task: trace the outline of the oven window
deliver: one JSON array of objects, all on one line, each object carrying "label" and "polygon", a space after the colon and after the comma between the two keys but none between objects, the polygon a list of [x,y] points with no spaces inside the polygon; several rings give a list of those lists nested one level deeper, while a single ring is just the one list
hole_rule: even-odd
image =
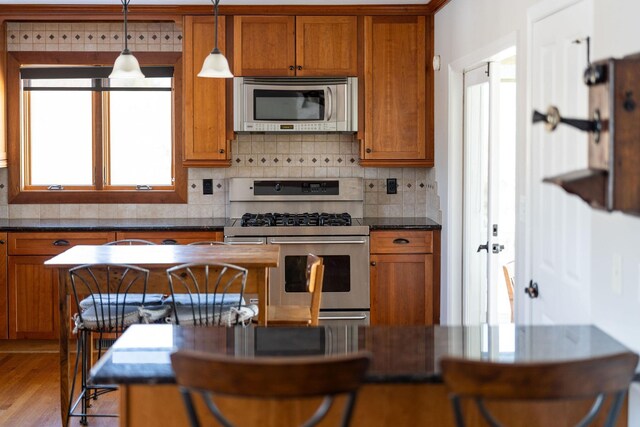
[{"label": "oven window", "polygon": [[323,90],[310,90],[306,91],[296,90],[272,90],[256,89],[253,91],[254,97],[254,120],[275,121],[281,120],[288,121],[315,121],[324,120],[325,113],[324,108],[325,103]]},{"label": "oven window", "polygon": [[[346,255],[322,255],[324,267],[323,292],[350,292],[351,288],[350,277],[350,256]],[[302,292],[307,292],[306,287],[306,267],[307,255],[301,256],[285,256],[285,292],[289,293]]]}]

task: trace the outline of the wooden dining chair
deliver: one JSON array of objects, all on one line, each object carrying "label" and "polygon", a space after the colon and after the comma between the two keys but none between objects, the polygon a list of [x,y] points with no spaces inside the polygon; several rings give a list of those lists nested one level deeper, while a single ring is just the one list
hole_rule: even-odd
[{"label": "wooden dining chair", "polygon": [[200,394],[210,412],[223,426],[230,427],[234,425],[213,400],[215,396],[229,396],[241,398],[282,400],[300,398],[325,397],[309,419],[299,425],[311,427],[317,425],[326,415],[333,405],[335,396],[342,395],[347,396],[341,419],[340,426],[349,426],[358,390],[363,381],[370,362],[370,354],[362,352],[356,354],[331,357],[319,356],[297,357],[273,357],[241,358],[184,350],[171,354],[171,362],[189,418],[192,427],[200,426],[200,419],[194,405],[193,394]]},{"label": "wooden dining chair", "polygon": [[[638,354],[627,352],[602,357],[558,362],[538,363],[496,363],[453,358],[445,358],[441,360],[441,368],[444,381],[449,390],[457,427],[466,426],[460,399],[473,400],[482,416],[491,427],[503,426],[489,409],[487,403],[502,401],[512,402],[556,400],[568,401],[582,399],[594,399],[592,406],[576,425],[582,427],[591,425],[599,414],[607,397],[611,396],[611,403],[604,423],[600,420],[597,426],[614,427],[625,396],[638,364]],[[567,425],[562,420],[558,420],[558,425]]]},{"label": "wooden dining chair", "polygon": [[172,312],[167,321],[179,325],[209,326],[247,324],[258,314],[258,307],[254,305],[245,305],[244,294],[247,278],[248,270],[232,264],[216,263],[192,263],[175,266],[166,270],[171,294],[169,301],[172,307]]},{"label": "wooden dining chair", "polygon": [[307,255],[306,272],[306,287],[307,291],[310,295],[310,301],[309,305],[268,305],[268,325],[284,325],[317,326],[319,322],[319,315],[323,285],[324,267],[322,258],[312,254]]}]

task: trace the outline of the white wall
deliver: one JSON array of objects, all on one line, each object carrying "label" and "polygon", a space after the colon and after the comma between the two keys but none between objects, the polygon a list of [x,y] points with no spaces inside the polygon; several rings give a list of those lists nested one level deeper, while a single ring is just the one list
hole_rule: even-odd
[{"label": "white wall", "polygon": [[[442,56],[442,71],[436,73],[435,90],[435,148],[436,176],[440,193],[443,218],[443,283],[448,284],[454,272],[448,271],[449,261],[447,254],[452,214],[451,209],[451,195],[459,190],[450,187],[450,181],[459,171],[450,169],[451,158],[460,142],[449,138],[449,79],[448,66],[472,55],[477,51],[512,33],[517,32],[518,82],[524,82],[526,78],[527,42],[527,8],[544,0],[452,0],[435,17],[435,53]],[[591,265],[591,322],[634,350],[640,353],[640,217],[595,211],[591,223],[592,242]],[[594,32],[592,42],[592,59],[621,56],[640,51],[640,27],[638,23],[640,4],[637,0],[594,0]],[[518,91],[518,103],[517,200],[528,197],[525,179],[527,167],[526,150],[526,86],[520,83]],[[612,257],[615,253],[622,257],[622,291],[618,293],[611,288]],[[640,426],[640,387],[634,386],[632,393],[630,412],[630,426]],[[527,256],[523,231],[526,218],[517,213],[518,245],[515,259],[522,260]],[[518,284],[529,278],[518,276]],[[443,314],[447,316],[447,306],[443,303]],[[446,290],[443,294],[445,302],[448,294]]]},{"label": "white wall", "polygon": [[[435,75],[435,151],[436,177],[439,191],[443,225],[442,250],[442,282],[452,287],[460,288],[461,282],[458,265],[454,264],[455,260],[447,256],[452,240],[460,238],[459,225],[451,221],[459,214],[461,208],[455,196],[460,194],[461,189],[458,185],[460,181],[459,160],[462,142],[457,134],[449,136],[449,108],[460,108],[455,105],[449,105],[449,85],[453,83],[449,81],[449,67],[461,64],[465,66],[472,65],[469,61],[479,61],[486,58],[478,57],[478,51],[486,51],[488,46],[502,45],[505,39],[515,39],[517,43],[517,81],[524,81],[526,76],[526,11],[529,6],[535,4],[538,0],[452,0],[435,16],[435,54],[441,55],[442,67]],[[516,150],[518,169],[523,171],[524,157],[524,122],[526,90],[525,85],[519,85],[517,94],[518,102],[517,150]],[[443,289],[441,310],[443,322],[454,323],[459,321],[460,315],[452,306],[451,292],[456,289]],[[516,184],[517,199],[526,192],[524,180],[518,177]],[[517,229],[522,228],[521,224],[523,220],[516,211]],[[522,259],[523,255],[522,248],[516,248],[516,259]],[[487,52],[491,55],[499,52]],[[460,296],[454,293],[454,299]]]}]

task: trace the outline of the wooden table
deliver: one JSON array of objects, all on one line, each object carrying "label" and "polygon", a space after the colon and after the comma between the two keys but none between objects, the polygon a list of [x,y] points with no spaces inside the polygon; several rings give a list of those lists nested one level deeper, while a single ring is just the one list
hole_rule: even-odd
[{"label": "wooden table", "polygon": [[165,272],[167,268],[186,263],[207,263],[212,262],[236,264],[249,270],[245,292],[258,294],[259,324],[267,325],[268,268],[277,267],[280,253],[279,245],[252,246],[248,245],[221,245],[217,246],[199,245],[121,245],[105,246],[77,245],[45,262],[46,266],[58,269],[59,275],[60,362],[60,392],[62,425],[66,425],[69,399],[69,338],[70,334],[69,307],[69,297],[72,293],[68,278],[68,269],[85,264],[128,264],[148,268],[152,273],[147,289],[148,293],[169,293]]}]

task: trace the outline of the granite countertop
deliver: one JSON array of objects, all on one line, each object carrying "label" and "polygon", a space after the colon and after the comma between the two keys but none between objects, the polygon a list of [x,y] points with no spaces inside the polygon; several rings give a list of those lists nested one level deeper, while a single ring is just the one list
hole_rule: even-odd
[{"label": "granite countertop", "polygon": [[228,222],[226,218],[202,218],[188,219],[179,218],[175,219],[20,219],[0,220],[0,231],[17,232],[76,231],[162,231],[168,230],[173,231],[221,231]]},{"label": "granite countertop", "polygon": [[[6,219],[0,220],[0,231],[11,232],[82,231],[221,231],[226,226],[230,226],[232,221],[225,218],[196,218],[192,219],[180,218],[170,219]],[[441,225],[429,218],[365,218],[361,221],[372,230],[397,229],[432,230],[441,230]]]},{"label": "granite countertop", "polygon": [[396,217],[392,218],[374,217],[368,217],[363,219],[363,225],[369,226],[370,230],[400,229],[415,230],[441,230],[442,226],[433,220],[427,217],[421,217],[417,218],[409,217]]},{"label": "granite countertop", "polygon": [[[504,325],[493,327],[482,326],[472,327],[416,326],[401,327],[337,325],[305,328],[263,327],[256,326],[227,328],[223,327],[198,328],[167,325],[134,325],[127,330],[91,370],[92,380],[98,383],[141,384],[176,383],[169,359],[170,353],[181,348],[228,355],[239,358],[251,358],[264,356],[337,355],[366,350],[372,354],[372,363],[366,379],[370,383],[433,383],[442,382],[438,362],[444,355],[496,361],[507,363],[553,361],[594,357],[628,351],[626,347],[596,327],[587,325],[557,326],[522,326]],[[636,374],[636,381],[640,381],[640,374]]]}]

